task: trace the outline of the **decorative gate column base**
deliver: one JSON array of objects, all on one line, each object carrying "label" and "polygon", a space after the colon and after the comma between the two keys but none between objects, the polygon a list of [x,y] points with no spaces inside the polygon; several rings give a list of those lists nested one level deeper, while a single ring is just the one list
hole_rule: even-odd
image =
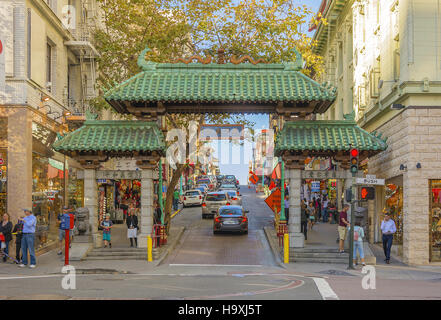
[{"label": "decorative gate column base", "polygon": [[300,233],[297,232],[293,233],[289,233],[289,247],[292,248],[304,248],[304,237],[303,233]]},{"label": "decorative gate column base", "polygon": [[93,247],[96,248],[101,248],[103,247],[103,243],[102,236],[100,233],[94,233],[96,234],[92,234]]}]

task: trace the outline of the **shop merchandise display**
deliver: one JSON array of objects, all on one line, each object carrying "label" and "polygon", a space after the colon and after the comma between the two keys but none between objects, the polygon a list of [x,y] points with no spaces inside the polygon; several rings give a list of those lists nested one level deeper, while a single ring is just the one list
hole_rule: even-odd
[{"label": "shop merchandise display", "polygon": [[431,218],[431,228],[430,232],[431,244],[431,261],[441,261],[441,180],[432,180],[431,183],[431,204],[430,208]]},{"label": "shop merchandise display", "polygon": [[[385,187],[385,191],[386,205],[384,209],[383,208],[383,213],[389,213],[391,217],[394,221],[396,225],[397,231],[394,235],[394,244],[403,244],[403,188],[394,184],[387,184]],[[384,220],[384,216],[380,218],[380,223]]]}]

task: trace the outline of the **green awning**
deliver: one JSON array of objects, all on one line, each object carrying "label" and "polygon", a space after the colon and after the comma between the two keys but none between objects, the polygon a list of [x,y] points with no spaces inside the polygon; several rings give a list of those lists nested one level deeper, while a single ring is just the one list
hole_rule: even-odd
[{"label": "green awning", "polygon": [[275,146],[275,154],[280,155],[285,151],[289,151],[293,153],[299,153],[305,151],[317,154],[328,152],[349,151],[351,147],[357,148],[360,152],[366,151],[371,155],[384,151],[387,147],[386,141],[377,136],[366,131],[361,128],[352,120],[330,121],[317,121],[304,120],[300,121],[291,121],[285,123],[283,129],[277,134]]},{"label": "green awning", "polygon": [[105,154],[114,153],[126,154],[135,152],[142,153],[157,151],[162,154],[166,148],[163,135],[156,122],[136,121],[111,121],[87,120],[82,127],[70,133],[58,140],[53,144],[53,149],[61,153],[70,154],[73,152],[80,153],[95,153],[101,151]]}]

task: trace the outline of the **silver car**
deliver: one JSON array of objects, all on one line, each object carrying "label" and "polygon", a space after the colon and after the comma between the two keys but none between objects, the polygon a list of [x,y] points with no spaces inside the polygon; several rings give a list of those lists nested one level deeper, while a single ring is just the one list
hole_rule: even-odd
[{"label": "silver car", "polygon": [[217,214],[219,208],[226,205],[231,205],[231,200],[229,196],[226,192],[222,191],[218,191],[220,192],[211,192],[207,193],[202,204],[202,217],[203,219],[207,217],[208,216],[214,217],[215,214]]},{"label": "silver car", "polygon": [[224,190],[221,190],[227,192],[231,200],[231,205],[243,206],[242,205],[242,198],[240,192],[235,189],[228,189]]}]

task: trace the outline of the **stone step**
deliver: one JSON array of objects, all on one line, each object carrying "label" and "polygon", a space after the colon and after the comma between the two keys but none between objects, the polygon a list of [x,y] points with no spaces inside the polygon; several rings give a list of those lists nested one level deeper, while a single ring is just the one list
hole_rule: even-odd
[{"label": "stone step", "polygon": [[296,252],[303,253],[337,253],[338,255],[338,248],[290,248],[290,253],[298,253]]},{"label": "stone step", "polygon": [[140,253],[132,252],[92,252],[88,254],[89,257],[94,256],[147,256],[147,253],[143,253],[139,252]]},{"label": "stone step", "polygon": [[347,253],[342,254],[336,253],[330,253],[312,252],[296,252],[292,255],[295,257],[302,258],[326,258],[343,259],[348,260],[349,254]]},{"label": "stone step", "polygon": [[302,258],[290,257],[290,262],[294,262],[315,263],[320,263],[339,264],[343,264],[348,263],[348,259],[344,259],[324,258]]},{"label": "stone step", "polygon": [[147,249],[135,248],[129,248],[125,249],[121,248],[97,248],[92,250],[91,249],[91,253],[99,252],[103,252],[122,253],[146,253],[147,251]]},{"label": "stone step", "polygon": [[89,256],[84,260],[147,260],[147,256],[133,255],[129,256]]}]

